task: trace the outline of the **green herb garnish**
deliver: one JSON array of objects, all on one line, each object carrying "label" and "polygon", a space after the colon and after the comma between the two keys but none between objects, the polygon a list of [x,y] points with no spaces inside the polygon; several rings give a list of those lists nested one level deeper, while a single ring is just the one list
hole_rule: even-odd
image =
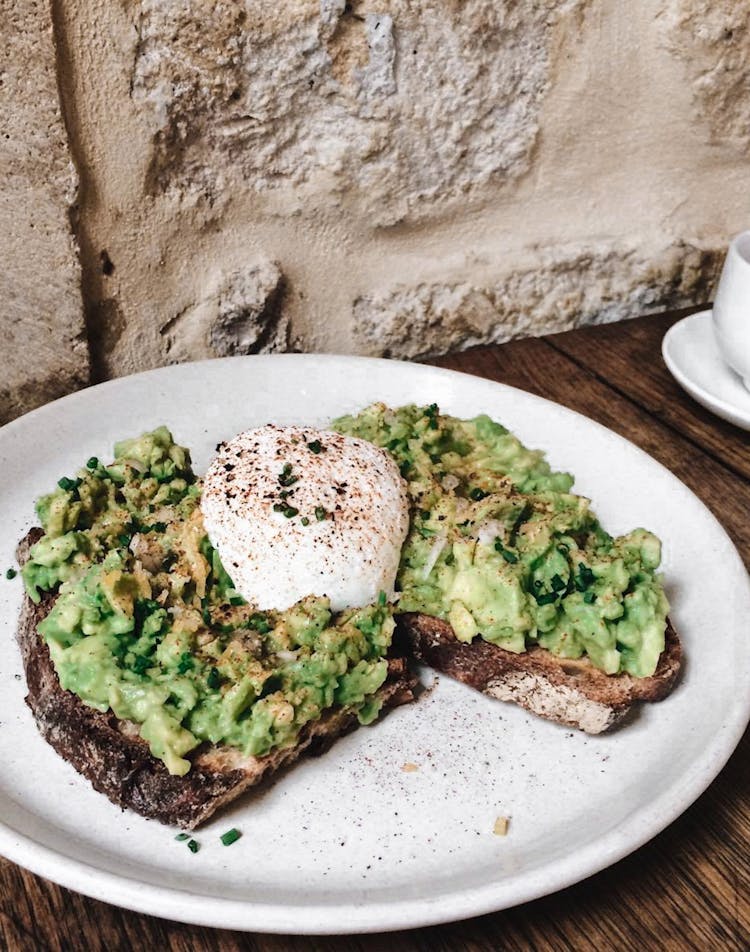
[{"label": "green herb garnish", "polygon": [[219,670],[215,667],[211,667],[207,676],[206,681],[209,688],[214,689],[219,689],[221,681]]},{"label": "green herb garnish", "polygon": [[535,595],[536,600],[539,605],[543,605],[550,604],[556,601],[558,597],[557,593],[553,592],[544,593]]},{"label": "green herb garnish", "polygon": [[596,577],[593,571],[583,563],[579,563],[578,568],[578,575],[574,580],[576,588],[580,591],[584,591],[586,589],[594,582]]},{"label": "green herb garnish", "polygon": [[497,552],[501,554],[505,561],[511,564],[514,564],[518,562],[518,556],[514,553],[504,547],[501,539],[497,538],[494,543],[494,547]]},{"label": "green herb garnish", "polygon": [[175,840],[179,842],[183,842],[189,839],[189,834],[185,833],[180,833],[175,836]]},{"label": "green herb garnish", "polygon": [[194,667],[194,663],[193,658],[190,652],[183,652],[180,657],[177,668],[178,674],[185,674],[186,672]]},{"label": "green herb garnish", "polygon": [[138,675],[143,675],[152,664],[151,660],[148,656],[142,655],[136,656],[131,669]]},{"label": "green herb garnish", "polygon": [[222,844],[225,846],[229,846],[238,840],[242,835],[240,831],[235,828],[232,828],[221,835],[220,839]]},{"label": "green herb garnish", "polygon": [[279,474],[278,479],[279,484],[285,487],[290,486],[297,482],[299,477],[293,475],[292,470],[292,466],[290,463],[286,463],[283,467],[281,474]]},{"label": "green herb garnish", "polygon": [[437,404],[434,403],[425,408],[424,414],[428,421],[428,425],[430,429],[437,429],[438,427],[437,415],[439,411]]},{"label": "green herb garnish", "polygon": [[199,843],[195,839],[191,839],[187,841],[187,846],[190,851],[195,854],[199,851],[200,847]]},{"label": "green herb garnish", "polygon": [[272,626],[268,621],[267,617],[261,613],[257,612],[252,614],[246,623],[246,627],[252,628],[262,634],[266,634],[272,630]]},{"label": "green herb garnish", "polygon": [[326,448],[317,439],[307,443],[308,449],[313,453],[317,455]]},{"label": "green herb garnish", "polygon": [[5,574],[6,578],[10,580],[16,577],[17,573],[16,569],[12,568],[8,568]]},{"label": "green herb garnish", "polygon": [[325,508],[321,506],[315,507],[315,516],[317,521],[322,521],[327,517],[327,512]]},{"label": "green herb garnish", "polygon": [[278,503],[273,505],[273,511],[282,513],[287,518],[292,518],[299,513],[298,509],[285,503]]},{"label": "green herb garnish", "polygon": [[559,592],[563,591],[567,588],[567,584],[562,578],[559,574],[554,574],[551,580],[551,587],[554,592]]},{"label": "green herb garnish", "polygon": [[91,456],[86,463],[86,467],[90,470],[94,470],[98,468],[99,464],[98,458],[95,456]]},{"label": "green herb garnish", "polygon": [[469,493],[469,497],[475,501],[480,501],[490,494],[478,487],[474,487]]}]

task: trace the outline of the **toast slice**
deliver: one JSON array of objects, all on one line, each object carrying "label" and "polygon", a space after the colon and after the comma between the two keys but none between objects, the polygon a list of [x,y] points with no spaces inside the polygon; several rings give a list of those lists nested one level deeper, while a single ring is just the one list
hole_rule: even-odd
[{"label": "toast slice", "polygon": [[666,633],[666,645],[653,676],[640,678],[628,674],[608,675],[596,668],[585,658],[573,660],[561,658],[536,645],[521,654],[512,653],[477,637],[470,643],[458,642],[449,623],[423,614],[407,613],[397,617],[398,639],[403,650],[425,664],[494,698],[517,703],[532,713],[591,734],[607,731],[623,719],[636,703],[660,701],[671,691],[679,675],[682,654],[679,638],[669,622]]},{"label": "toast slice", "polygon": [[[36,627],[51,609],[56,597],[47,596],[36,606],[25,596],[17,633],[29,691],[26,700],[46,741],[99,791],[122,808],[128,807],[143,816],[186,829],[193,829],[246,790],[275,775],[304,754],[321,755],[339,737],[359,726],[355,712],[345,707],[325,712],[319,719],[304,726],[295,746],[273,751],[261,757],[243,756],[239,750],[224,746],[203,745],[192,757],[192,768],[185,777],[170,775],[162,761],[154,758],[134,723],[117,719],[111,712],[101,713],[61,687],[45,642],[39,635]],[[413,701],[416,679],[409,671],[404,658],[395,656],[388,659],[388,677],[377,693],[385,709]],[[31,530],[16,550],[20,565],[28,558],[29,547],[41,537],[41,530]]]}]

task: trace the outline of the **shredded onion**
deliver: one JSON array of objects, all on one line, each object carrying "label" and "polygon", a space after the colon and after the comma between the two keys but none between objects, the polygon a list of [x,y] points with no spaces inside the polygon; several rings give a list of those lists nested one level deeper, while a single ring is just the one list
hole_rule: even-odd
[{"label": "shredded onion", "polygon": [[131,467],[141,474],[142,474],[146,471],[147,467],[142,463],[138,460],[131,458],[121,460],[124,464]]},{"label": "shredded onion", "polygon": [[426,580],[437,562],[447,542],[447,537],[445,531],[436,536],[432,543],[427,559],[422,572],[422,579]]}]

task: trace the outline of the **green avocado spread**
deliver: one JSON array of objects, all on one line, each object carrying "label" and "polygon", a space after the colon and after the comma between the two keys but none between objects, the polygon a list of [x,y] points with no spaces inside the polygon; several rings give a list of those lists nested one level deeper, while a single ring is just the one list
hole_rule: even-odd
[{"label": "green avocado spread", "polygon": [[116,445],[114,462],[106,467],[93,457],[73,478],[63,477],[54,492],[37,501],[37,513],[46,534],[34,545],[22,573],[28,595],[37,603],[42,592],[60,591],[52,609],[39,626],[62,685],[91,706],[137,723],[152,752],[174,774],[185,774],[191,766],[185,755],[205,741],[230,745],[249,755],[263,755],[275,748],[293,746],[303,726],[334,705],[352,710],[363,724],[375,720],[380,710],[375,694],[387,677],[387,654],[394,626],[391,608],[382,596],[377,604],[332,615],[327,598],[307,597],[285,612],[257,612],[235,590],[206,534],[198,505],[202,486],[192,472],[188,450],[174,444],[168,429],[162,428]]},{"label": "green avocado spread", "polygon": [[411,514],[410,530],[403,550],[397,582],[399,612],[421,612],[449,621],[458,639],[468,642],[479,636],[512,652],[522,652],[535,643],[566,659],[587,655],[592,664],[611,675],[623,671],[639,677],[652,675],[664,646],[668,604],[657,569],[662,554],[659,539],[642,528],[614,539],[601,527],[586,498],[572,494],[573,476],[551,470],[541,452],[527,449],[508,430],[484,415],[465,421],[441,414],[436,406],[390,408],[377,403],[355,416],[338,418],[333,429],[376,443],[394,456],[408,485]]},{"label": "green avocado spread", "polygon": [[[378,690],[386,679],[394,609],[382,595],[376,604],[333,614],[326,598],[309,596],[284,612],[259,611],[240,596],[206,535],[200,509],[201,481],[193,474],[188,450],[175,444],[166,426],[154,431],[116,444],[110,466],[93,457],[72,477],[65,477],[35,505],[45,534],[32,548],[22,574],[28,596],[38,603],[43,593],[58,593],[52,609],[39,625],[61,683],[90,706],[136,723],[152,752],[175,775],[190,770],[187,754],[206,742],[229,745],[256,757],[296,743],[301,729],[333,706],[350,709],[365,724],[379,716]],[[541,452],[527,449],[501,425],[484,416],[465,421],[441,414],[436,405],[393,409],[377,403],[357,415],[338,419],[332,428],[383,447],[394,457],[409,488],[410,524],[397,579],[396,612],[423,612],[449,621],[459,639],[468,643],[478,636],[516,653],[536,643],[564,658],[587,657],[607,674],[651,675],[663,650],[668,605],[657,570],[660,560],[660,540],[642,528],[614,539],[603,530],[585,498],[571,494],[572,476],[552,471]]]}]

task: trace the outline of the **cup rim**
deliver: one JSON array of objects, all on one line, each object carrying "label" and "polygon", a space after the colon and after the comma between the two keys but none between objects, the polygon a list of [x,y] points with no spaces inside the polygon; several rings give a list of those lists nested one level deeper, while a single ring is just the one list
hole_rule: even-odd
[{"label": "cup rim", "polygon": [[750,230],[745,230],[734,237],[730,243],[730,251],[739,258],[740,262],[745,266],[750,267]]}]

